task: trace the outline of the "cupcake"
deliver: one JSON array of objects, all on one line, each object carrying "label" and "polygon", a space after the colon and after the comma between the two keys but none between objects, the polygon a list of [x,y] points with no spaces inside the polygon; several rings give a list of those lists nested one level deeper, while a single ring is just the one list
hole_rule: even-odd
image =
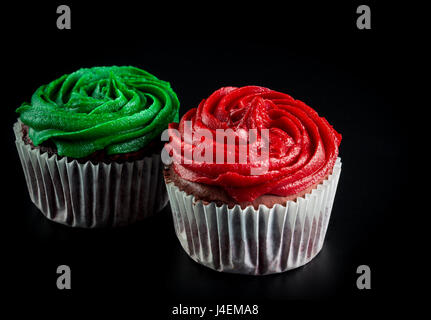
[{"label": "cupcake", "polygon": [[225,87],[218,90],[184,115],[179,123],[169,124],[170,142],[166,144],[162,157],[165,164],[164,176],[172,210],[175,232],[184,250],[195,261],[216,271],[257,275],[278,273],[302,266],[315,257],[322,248],[341,169],[341,163],[338,152],[341,137],[326,120],[304,103],[284,93],[257,86]]},{"label": "cupcake", "polygon": [[16,144],[27,184],[31,200],[48,219],[73,227],[100,227],[126,225],[160,211],[166,204],[168,199],[163,181],[163,166],[160,160],[160,133],[173,121],[178,121],[179,101],[170,84],[141,69],[129,66],[83,68],[73,73],[64,75],[48,84],[39,87],[32,96],[30,103],[25,103],[16,110],[20,117],[14,125]]}]

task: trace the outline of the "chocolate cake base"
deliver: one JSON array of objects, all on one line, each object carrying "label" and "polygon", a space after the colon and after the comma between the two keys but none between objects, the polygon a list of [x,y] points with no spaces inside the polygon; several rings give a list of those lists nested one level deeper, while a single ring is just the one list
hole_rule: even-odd
[{"label": "chocolate cake base", "polygon": [[[90,161],[94,164],[98,163],[103,162],[108,164],[114,162],[118,163],[131,162],[143,159],[145,157],[151,156],[153,154],[159,154],[162,149],[164,144],[162,141],[154,140],[147,145],[143,148],[138,151],[120,154],[107,154],[106,150],[99,150],[90,155],[86,157],[80,158],[76,158],[68,157],[71,161],[76,160],[80,163],[84,163]],[[49,156],[56,154],[60,159],[64,157],[57,154],[57,149],[55,145],[52,141],[48,140],[44,142],[38,146],[35,146],[29,136],[29,128],[26,124],[22,124],[22,129],[23,139],[24,143],[30,145],[32,149],[39,149],[41,153],[48,153]]]},{"label": "chocolate cake base", "polygon": [[281,196],[269,194],[262,195],[252,201],[242,202],[236,202],[222,187],[193,182],[181,178],[175,171],[172,165],[164,169],[164,177],[166,183],[173,183],[182,191],[186,192],[187,194],[194,195],[196,201],[200,200],[205,204],[213,202],[218,206],[225,204],[227,204],[229,208],[239,205],[243,209],[251,205],[257,210],[261,204],[271,209],[276,204],[285,205],[287,201],[295,201],[299,197],[303,197],[308,193],[309,193],[327,178],[327,177],[321,181],[304,190],[299,193],[287,196]]}]

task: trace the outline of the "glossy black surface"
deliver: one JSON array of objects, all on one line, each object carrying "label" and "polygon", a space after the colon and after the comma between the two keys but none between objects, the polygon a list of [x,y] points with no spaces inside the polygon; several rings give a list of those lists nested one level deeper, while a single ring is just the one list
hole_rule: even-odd
[{"label": "glossy black surface", "polygon": [[[373,30],[359,31],[355,26],[357,3],[335,5],[291,5],[285,9],[267,5],[262,8],[220,6],[214,11],[194,10],[188,6],[158,8],[128,5],[113,7],[72,4],[72,31],[55,30],[55,6],[39,5],[21,8],[10,6],[5,10],[11,16],[4,28],[7,60],[2,96],[2,204],[2,238],[5,273],[10,289],[24,301],[28,298],[45,300],[57,296],[77,301],[90,300],[106,302],[123,298],[142,299],[139,304],[165,318],[174,304],[261,303],[263,315],[282,311],[287,301],[304,299],[359,302],[374,302],[398,294],[393,278],[401,251],[396,225],[405,207],[400,203],[407,180],[403,150],[407,150],[408,138],[398,105],[400,86],[398,81],[403,65],[393,33],[390,8],[373,4]],[[217,273],[195,263],[184,253],[175,236],[168,206],[160,215],[129,227],[110,230],[89,230],[73,229],[47,221],[30,201],[13,140],[12,124],[15,118],[14,109],[22,102],[29,99],[38,86],[79,67],[128,63],[143,68],[170,82],[181,100],[181,115],[221,86],[255,84],[286,92],[312,106],[332,124],[343,136],[340,152],[343,168],[324,248],[316,258],[304,267],[283,274],[260,277],[244,276]],[[65,263],[72,268],[72,291],[60,292],[56,287],[56,267]],[[372,272],[372,290],[356,289],[356,268],[362,264],[370,265]],[[20,11],[20,21],[12,18]]]}]

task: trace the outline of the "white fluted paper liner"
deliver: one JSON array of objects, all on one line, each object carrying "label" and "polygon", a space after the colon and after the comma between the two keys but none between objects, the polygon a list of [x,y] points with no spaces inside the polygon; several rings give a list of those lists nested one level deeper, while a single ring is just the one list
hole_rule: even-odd
[{"label": "white fluted paper liner", "polygon": [[102,163],[94,164],[89,161],[83,164],[65,157],[60,158],[55,155],[49,156],[46,152],[42,153],[37,149],[32,149],[30,145],[24,143],[22,139],[21,123],[17,122],[14,126],[17,147],[31,200],[47,218],[59,223],[74,227],[94,228],[126,225],[142,219],[159,211],[167,204],[168,199],[163,181],[163,166],[159,155],[153,155],[137,161],[131,162],[106,164]]},{"label": "white fluted paper liner", "polygon": [[175,232],[183,248],[192,259],[201,264],[215,270],[225,272],[260,275],[283,272],[304,265],[316,256],[322,248],[341,170],[341,161],[339,157],[330,176],[304,197],[300,197],[295,201],[289,201],[284,205],[277,204],[271,209],[261,204],[257,210],[250,206],[243,209],[238,205],[230,209],[226,205],[218,206],[214,203],[204,204],[200,201],[196,201],[193,195],[188,195],[172,183],[166,184],[171,206]]}]

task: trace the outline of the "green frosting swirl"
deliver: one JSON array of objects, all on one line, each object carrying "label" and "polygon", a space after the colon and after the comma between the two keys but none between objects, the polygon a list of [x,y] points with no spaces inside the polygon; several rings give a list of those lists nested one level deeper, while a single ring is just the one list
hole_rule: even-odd
[{"label": "green frosting swirl", "polygon": [[113,66],[105,67],[83,68],[73,73],[64,75],[48,84],[39,87],[33,95],[30,104],[25,103],[16,110],[20,115],[20,120],[30,127],[29,136],[36,146],[50,139],[56,144],[58,155],[79,158],[87,156],[98,150],[105,149],[109,155],[137,151],[146,145],[164,130],[170,122],[178,122],[179,101],[175,93],[171,88],[169,83],[158,79],[153,75],[141,69],[129,66]]}]

